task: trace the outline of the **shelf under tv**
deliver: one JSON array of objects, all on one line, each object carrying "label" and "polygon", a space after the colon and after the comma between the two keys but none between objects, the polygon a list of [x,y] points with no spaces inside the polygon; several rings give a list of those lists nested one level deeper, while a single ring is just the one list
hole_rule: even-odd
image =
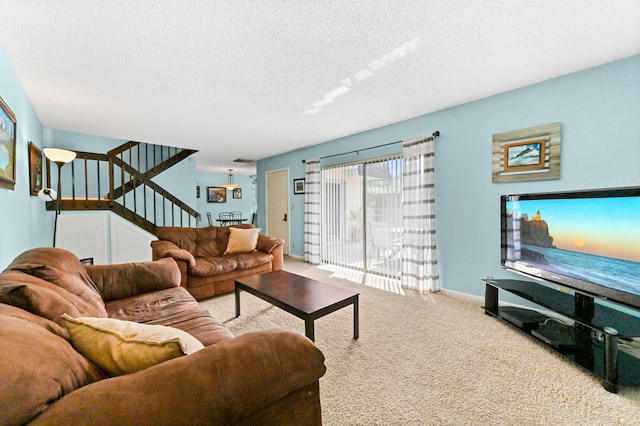
[{"label": "shelf under tv", "polygon": [[[597,376],[608,391],[616,393],[619,386],[640,386],[640,359],[618,349],[620,339],[629,339],[640,336],[640,318],[595,302],[593,298],[579,293],[569,294],[532,281],[504,279],[485,279],[485,313],[500,319],[545,344],[554,350]],[[499,305],[499,288],[571,320],[574,324],[565,324],[536,310]]]}]

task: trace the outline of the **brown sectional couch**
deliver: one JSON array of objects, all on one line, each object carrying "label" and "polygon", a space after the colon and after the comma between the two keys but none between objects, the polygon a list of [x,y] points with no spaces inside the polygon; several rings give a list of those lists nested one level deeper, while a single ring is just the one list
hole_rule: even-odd
[{"label": "brown sectional couch", "polygon": [[[109,425],[300,424],[321,424],[319,381],[325,370],[323,354],[309,340],[299,334],[277,330],[251,333],[236,337],[194,299],[180,284],[181,276],[175,261],[171,259],[121,265],[83,266],[73,254],[57,248],[39,248],[22,253],[0,275],[0,346],[3,352],[0,367],[0,425],[34,424],[43,425]],[[63,312],[75,317],[114,318],[142,323],[167,325],[187,332],[204,344],[203,349],[130,374],[112,377],[74,349],[62,316]]]},{"label": "brown sectional couch", "polygon": [[283,269],[283,248],[284,240],[260,234],[258,238],[255,252],[232,254],[224,254],[229,240],[230,228],[250,229],[255,227],[249,223],[229,226],[212,226],[201,228],[157,227],[155,232],[158,239],[151,242],[153,260],[169,257],[174,258],[178,264],[182,278],[181,283],[197,300],[234,291],[236,278],[266,272],[274,271]]}]

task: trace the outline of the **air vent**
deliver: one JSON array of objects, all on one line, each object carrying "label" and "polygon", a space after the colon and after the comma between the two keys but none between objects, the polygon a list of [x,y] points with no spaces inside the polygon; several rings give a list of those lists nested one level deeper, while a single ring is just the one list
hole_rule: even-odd
[{"label": "air vent", "polygon": [[233,162],[240,163],[254,163],[257,161],[255,160],[240,158],[238,159],[234,159]]}]

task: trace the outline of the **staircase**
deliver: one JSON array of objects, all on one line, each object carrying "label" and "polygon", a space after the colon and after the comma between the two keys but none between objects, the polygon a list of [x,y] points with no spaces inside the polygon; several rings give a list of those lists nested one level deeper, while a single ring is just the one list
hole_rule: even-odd
[{"label": "staircase", "polygon": [[[104,154],[76,151],[77,158],[63,167],[62,190],[60,195],[60,210],[109,210],[153,234],[157,226],[196,227],[201,218],[200,214],[151,179],[198,151],[130,141]],[[52,186],[50,162],[47,158],[47,182]],[[46,210],[56,210],[56,201],[49,201]],[[71,176],[69,183],[68,172]]]}]

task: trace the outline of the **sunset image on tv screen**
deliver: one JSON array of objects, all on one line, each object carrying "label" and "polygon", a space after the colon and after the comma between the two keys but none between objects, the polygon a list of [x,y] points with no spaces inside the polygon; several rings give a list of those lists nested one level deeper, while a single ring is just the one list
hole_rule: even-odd
[{"label": "sunset image on tv screen", "polygon": [[634,294],[640,295],[640,196],[624,197],[597,197],[511,200],[506,202],[506,214],[508,222],[505,235],[507,239],[506,260],[512,262],[516,269],[526,271],[532,269],[574,278]]}]

